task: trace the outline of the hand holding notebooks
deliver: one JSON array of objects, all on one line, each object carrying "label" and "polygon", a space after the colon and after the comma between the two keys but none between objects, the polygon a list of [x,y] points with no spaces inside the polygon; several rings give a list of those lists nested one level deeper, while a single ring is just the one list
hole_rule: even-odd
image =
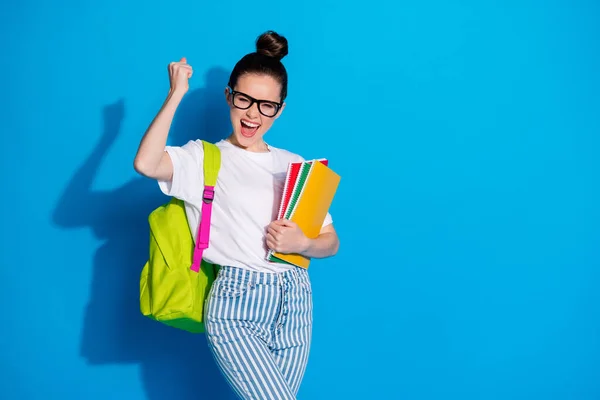
[{"label": "hand holding notebooks", "polygon": [[[328,167],[328,161],[324,159],[293,163],[289,165],[277,219],[287,219],[296,223],[307,237],[314,238],[318,236],[340,181],[340,176]],[[308,268],[311,259],[299,254],[284,254],[270,250],[266,259],[273,262],[288,263],[304,268]]]}]

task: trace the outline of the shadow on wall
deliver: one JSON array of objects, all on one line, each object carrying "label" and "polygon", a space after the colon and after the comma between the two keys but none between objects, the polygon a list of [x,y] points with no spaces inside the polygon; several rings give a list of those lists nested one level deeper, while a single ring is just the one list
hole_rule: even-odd
[{"label": "shadow on wall", "polygon": [[[90,365],[129,363],[139,364],[148,398],[154,400],[175,398],[234,399],[233,395],[217,368],[208,350],[204,336],[192,334],[162,325],[143,316],[139,307],[139,275],[148,255],[149,231],[147,217],[152,210],[169,199],[160,192],[155,181],[141,177],[132,180],[117,189],[105,192],[92,190],[92,185],[102,161],[119,134],[126,111],[123,99],[103,108],[103,134],[97,146],[71,180],[56,207],[53,217],[54,223],[64,229],[90,227],[103,244],[96,252],[93,262],[93,279],[91,283],[90,296],[82,326],[80,353]],[[229,75],[223,68],[213,68],[207,73],[205,88],[189,91],[178,108],[169,137],[169,144],[182,145],[188,141],[199,138],[214,142],[226,136],[230,130],[229,113],[223,93]],[[135,153],[131,153],[132,165]]]}]

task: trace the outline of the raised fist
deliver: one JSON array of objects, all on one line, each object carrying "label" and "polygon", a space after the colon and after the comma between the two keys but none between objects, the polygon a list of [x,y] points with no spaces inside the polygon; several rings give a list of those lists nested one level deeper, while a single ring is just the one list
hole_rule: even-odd
[{"label": "raised fist", "polygon": [[168,67],[170,84],[171,91],[185,93],[188,91],[189,87],[188,81],[191,77],[193,73],[192,67],[188,64],[186,58],[184,57],[178,62],[171,62]]}]

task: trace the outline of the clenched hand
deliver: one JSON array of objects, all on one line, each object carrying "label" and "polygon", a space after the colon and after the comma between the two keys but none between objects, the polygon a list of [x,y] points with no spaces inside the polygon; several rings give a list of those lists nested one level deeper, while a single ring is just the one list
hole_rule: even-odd
[{"label": "clenched hand", "polygon": [[298,226],[297,224],[289,220],[281,219],[272,222],[267,228],[266,240],[268,248],[277,252],[288,254],[294,253],[299,254],[303,252],[308,248],[309,240]]},{"label": "clenched hand", "polygon": [[184,57],[178,62],[171,62],[168,66],[170,86],[172,92],[178,92],[182,94],[186,93],[189,89],[189,85],[188,81],[191,77],[193,73],[193,69],[187,62],[186,58]]}]

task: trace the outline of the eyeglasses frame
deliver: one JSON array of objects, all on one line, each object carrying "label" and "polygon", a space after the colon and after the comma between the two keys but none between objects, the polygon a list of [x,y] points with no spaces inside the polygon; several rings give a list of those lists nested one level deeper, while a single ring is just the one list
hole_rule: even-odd
[{"label": "eyeglasses frame", "polygon": [[[281,109],[283,105],[281,102],[277,102],[269,100],[263,100],[257,99],[243,92],[237,91],[228,86],[227,88],[229,92],[232,97],[231,101],[233,106],[237,108],[242,110],[246,110],[253,106],[256,102],[257,108],[260,113],[266,117],[270,118],[274,118],[278,114]],[[246,97],[250,100],[250,104],[247,108],[240,107],[234,104],[234,100],[233,99],[236,94],[242,95]],[[272,115],[268,115],[262,112],[260,105],[264,103],[272,104],[276,106],[276,112]]]}]

